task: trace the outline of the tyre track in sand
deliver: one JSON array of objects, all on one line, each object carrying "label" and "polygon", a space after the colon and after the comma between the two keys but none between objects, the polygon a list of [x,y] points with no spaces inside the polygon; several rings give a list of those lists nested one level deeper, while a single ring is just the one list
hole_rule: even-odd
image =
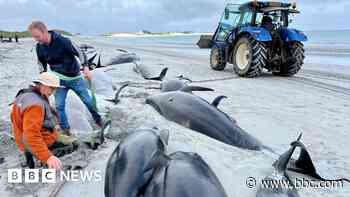
[{"label": "tyre track in sand", "polygon": [[316,88],[325,90],[340,94],[350,97],[350,89],[348,88],[343,87],[326,83],[314,80],[306,77],[298,76],[293,76],[295,77],[285,78],[285,80],[291,81],[289,82],[297,83],[310,86]]},{"label": "tyre track in sand", "polygon": [[[327,83],[316,80],[315,79],[327,80],[336,82],[349,83],[350,85],[350,75],[339,73],[335,73],[322,71],[305,69],[295,76],[291,78],[287,78],[288,80],[292,80],[296,82],[305,84],[316,88],[320,88],[329,91],[333,92],[347,96],[350,96],[350,88],[345,87],[337,85]],[[292,79],[294,78],[295,80]]]},{"label": "tyre track in sand", "polygon": [[345,81],[350,83],[350,75],[346,74],[339,73],[335,73],[322,71],[307,69],[302,69],[300,73],[302,75],[308,75],[315,78],[330,80],[337,81]]}]

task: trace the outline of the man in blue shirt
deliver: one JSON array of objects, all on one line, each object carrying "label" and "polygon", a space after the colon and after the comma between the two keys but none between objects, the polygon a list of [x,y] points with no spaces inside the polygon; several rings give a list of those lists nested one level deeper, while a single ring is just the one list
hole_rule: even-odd
[{"label": "man in blue shirt", "polygon": [[[101,116],[99,115],[91,97],[88,92],[88,87],[84,78],[80,73],[80,63],[82,64],[83,68],[83,73],[88,80],[91,80],[91,74],[87,62],[86,55],[77,46],[73,44],[71,40],[53,31],[48,31],[46,25],[40,21],[34,21],[29,25],[28,29],[32,36],[37,42],[36,49],[38,61],[42,68],[42,72],[47,71],[47,65],[50,65],[50,70],[60,78],[60,85],[66,87],[58,89],[55,93],[55,99],[56,107],[59,117],[60,128],[64,131],[64,134],[70,135],[70,128],[65,111],[65,101],[67,96],[68,90],[72,90],[77,94],[88,109],[96,123],[99,127],[103,127]],[[78,57],[80,61],[79,63],[75,57]]]}]

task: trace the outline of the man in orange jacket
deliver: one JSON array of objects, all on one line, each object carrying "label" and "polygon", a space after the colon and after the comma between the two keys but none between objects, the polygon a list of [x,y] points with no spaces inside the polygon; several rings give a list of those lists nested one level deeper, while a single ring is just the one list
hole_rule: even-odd
[{"label": "man in orange jacket", "polygon": [[34,81],[34,85],[26,89],[20,90],[17,95],[12,109],[11,118],[13,130],[16,142],[20,150],[24,152],[28,163],[32,162],[32,169],[34,166],[34,161],[28,161],[28,155],[33,155],[42,162],[47,164],[49,168],[59,169],[63,166],[61,162],[53,153],[53,149],[59,147],[61,148],[65,146],[72,145],[76,148],[76,141],[74,138],[62,135],[58,131],[59,127],[56,113],[50,105],[48,98],[54,93],[56,89],[61,87],[58,78],[52,73],[45,72],[40,75],[38,79]]}]

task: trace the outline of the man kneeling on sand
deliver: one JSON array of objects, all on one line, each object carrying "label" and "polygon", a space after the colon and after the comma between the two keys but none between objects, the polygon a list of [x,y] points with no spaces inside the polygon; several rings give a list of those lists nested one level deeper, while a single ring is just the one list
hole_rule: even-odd
[{"label": "man kneeling on sand", "polygon": [[59,150],[65,150],[71,152],[77,148],[78,144],[76,139],[72,137],[66,136],[58,132],[59,130],[57,115],[53,108],[50,105],[48,98],[54,93],[57,88],[61,88],[58,78],[53,73],[45,72],[39,76],[29,88],[20,90],[17,94],[14,103],[11,114],[11,120],[16,143],[21,151],[23,152],[27,161],[27,165],[33,169],[35,164],[32,155],[42,162],[47,164],[49,168],[61,169],[62,165],[61,161],[57,157],[61,156],[63,151],[56,151]]}]

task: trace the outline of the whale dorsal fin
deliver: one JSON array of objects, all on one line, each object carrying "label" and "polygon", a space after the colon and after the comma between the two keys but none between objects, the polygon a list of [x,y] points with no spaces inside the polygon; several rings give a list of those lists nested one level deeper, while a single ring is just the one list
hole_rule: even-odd
[{"label": "whale dorsal fin", "polygon": [[222,99],[227,98],[226,96],[222,95],[221,95],[217,97],[213,100],[212,105],[216,107],[218,107],[219,104]]},{"label": "whale dorsal fin", "polygon": [[168,70],[167,66],[166,68],[162,69],[162,70],[159,76],[158,77],[154,77],[146,78],[145,79],[149,80],[153,80],[162,81],[166,75]]}]

